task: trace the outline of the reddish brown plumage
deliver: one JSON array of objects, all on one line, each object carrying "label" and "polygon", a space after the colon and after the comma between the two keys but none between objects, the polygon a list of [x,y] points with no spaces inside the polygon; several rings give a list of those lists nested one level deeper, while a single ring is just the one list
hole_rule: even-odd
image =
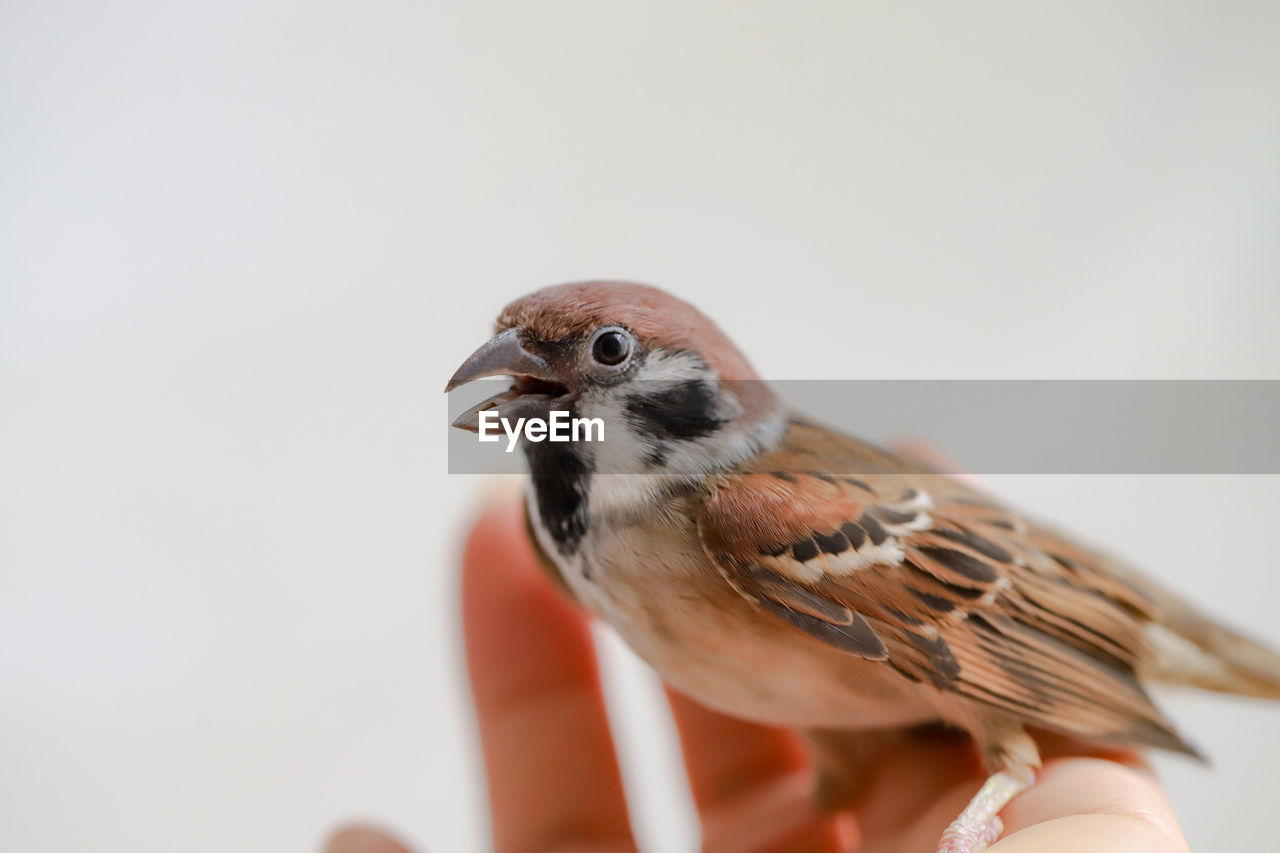
[{"label": "reddish brown plumage", "polygon": [[[1106,561],[1033,524],[952,478],[931,474],[827,429],[796,423],[778,449],[758,456],[743,472],[719,480],[705,504],[699,527],[708,551],[729,580],[746,595],[822,620],[796,619],[800,627],[857,654],[862,644],[878,653],[879,644],[831,633],[848,611],[865,621],[887,650],[884,661],[896,674],[1026,722],[1088,738],[1150,745],[1194,753],[1146,696],[1138,677],[1156,658],[1143,630],[1162,616],[1149,597],[1108,571]],[[851,559],[859,551],[840,530],[846,524],[865,549],[877,538],[903,556],[842,569],[834,561]],[[926,517],[891,508],[913,491],[931,498]],[[838,606],[827,612],[815,605],[813,597]],[[894,520],[919,527],[895,533]]]},{"label": "reddish brown plumage", "polygon": [[497,329],[517,327],[544,341],[554,341],[576,336],[584,336],[602,325],[620,325],[630,330],[646,345],[696,353],[715,370],[720,380],[757,380],[757,374],[746,359],[712,321],[694,307],[659,289],[637,283],[590,281],[546,287],[507,305],[497,319]]}]

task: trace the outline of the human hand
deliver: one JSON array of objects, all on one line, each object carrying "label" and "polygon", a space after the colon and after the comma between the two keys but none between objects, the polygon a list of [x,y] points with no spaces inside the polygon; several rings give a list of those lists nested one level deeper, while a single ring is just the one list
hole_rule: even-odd
[{"label": "human hand", "polygon": [[[605,709],[594,648],[586,616],[557,592],[539,567],[527,541],[518,502],[513,498],[489,506],[472,528],[463,554],[463,609],[467,659],[487,775],[494,850],[629,852],[636,849]],[[797,735],[787,730],[763,727],[726,717],[669,691],[670,704],[680,734],[689,786],[702,823],[703,849],[709,853],[772,851],[932,852],[945,826],[964,806],[985,777],[969,744],[961,738],[866,735],[878,752],[868,770],[870,782],[851,811],[834,816],[816,813],[811,805],[812,775]],[[1040,740],[1046,762],[1035,785],[1004,809],[1005,837],[990,849],[995,853],[1140,850],[1163,853],[1188,850],[1167,800],[1139,757],[1129,752],[1100,752],[1048,736]],[[350,826],[331,837],[325,853],[408,853],[400,843],[377,830]]]}]

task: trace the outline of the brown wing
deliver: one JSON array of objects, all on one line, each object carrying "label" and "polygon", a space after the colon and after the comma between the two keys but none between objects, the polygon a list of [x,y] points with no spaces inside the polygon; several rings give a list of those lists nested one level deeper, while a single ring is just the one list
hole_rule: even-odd
[{"label": "brown wing", "polygon": [[1082,550],[1018,517],[974,490],[944,475],[920,472],[892,456],[816,426],[795,421],[780,449],[761,456],[745,471],[717,483],[698,521],[704,546],[731,586],[764,610],[824,642],[860,658],[883,662],[903,677],[1008,712],[1026,722],[1083,735],[1151,745],[1195,754],[1152,704],[1135,675],[1151,654],[1143,627],[1154,619],[1153,603],[1136,588],[1110,575]]}]

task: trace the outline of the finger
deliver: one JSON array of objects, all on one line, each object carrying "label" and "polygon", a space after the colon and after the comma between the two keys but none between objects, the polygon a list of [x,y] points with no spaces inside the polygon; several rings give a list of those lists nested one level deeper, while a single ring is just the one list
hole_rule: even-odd
[{"label": "finger", "polygon": [[[1123,774],[1122,781],[1142,780],[1138,791],[1153,792],[1163,803],[1163,796],[1140,755],[1132,751],[1085,744],[1066,737],[1037,732],[1037,740],[1045,756],[1072,755],[1077,757],[1052,759],[1038,775],[1037,782],[1002,811],[1006,839],[1015,832],[1052,821],[1066,841],[1083,831],[1085,841],[1061,849],[1113,850],[1140,849],[1158,852],[1183,848],[1166,846],[1181,837],[1166,801],[1158,843],[1129,847],[1111,847],[1108,832],[1114,831],[1120,845],[1151,834],[1154,828],[1129,826],[1133,819],[1142,817],[1147,806],[1140,797],[1128,804],[1112,795],[1115,813],[1095,822],[1099,803],[1070,790],[1073,783],[1097,791],[1107,788],[1097,780],[1058,776],[1060,765],[1084,762],[1101,778],[1110,767]],[[916,750],[901,748],[884,757],[882,773],[876,775],[875,792],[859,803],[857,814],[865,843],[863,853],[928,849],[974,795],[986,775],[973,757],[967,772],[958,754],[948,761],[943,752],[933,751],[921,744]],[[1035,846],[1057,838],[1035,833],[1036,843],[1023,847],[995,846],[992,851],[1058,849]],[[1062,820],[1084,816],[1090,819],[1058,825]],[[931,763],[939,773],[931,780],[928,769]],[[1058,810],[1045,807],[1056,802]]]},{"label": "finger", "polygon": [[1111,761],[1094,758],[1070,758],[1049,762],[1040,773],[1036,783],[1001,812],[1006,828],[1006,838],[992,852],[1081,850],[1102,851],[1144,850],[1151,851],[1187,851],[1186,842],[1168,801],[1150,773]]},{"label": "finger", "polygon": [[[691,793],[703,823],[704,849],[717,851],[770,849],[828,851],[838,849],[839,830],[832,818],[813,811],[813,784],[803,749],[794,732],[761,726],[718,713],[668,688],[668,698],[678,730]],[[761,844],[772,838],[772,846]]]},{"label": "finger", "polygon": [[[870,742],[865,754],[868,758],[862,770],[866,777],[864,793],[855,803],[859,829],[865,837],[876,838],[921,823],[920,816],[944,795],[963,805],[987,776],[970,738],[962,731],[929,726],[887,733],[873,731],[851,737],[861,737]],[[1046,760],[1064,756],[1101,758],[1127,766],[1138,772],[1149,773],[1143,757],[1133,750],[1087,743],[1060,734],[1036,730],[1035,737],[1041,754]],[[945,826],[955,815],[939,809],[939,826]]]},{"label": "finger", "polygon": [[1154,778],[1153,773],[1144,755],[1135,749],[1124,746],[1090,743],[1065,734],[1030,727],[1029,732],[1035,737],[1040,755],[1045,762],[1055,758],[1084,757],[1104,759],[1141,771]]},{"label": "finger", "polygon": [[667,694],[680,737],[683,754],[695,805],[702,810],[738,796],[761,781],[792,774],[805,768],[806,762],[801,744],[792,732],[760,726],[717,713],[669,688]]},{"label": "finger", "polygon": [[324,849],[325,853],[409,853],[408,849],[384,833],[366,826],[353,825],[339,829],[329,840]]},{"label": "finger", "polygon": [[883,839],[919,823],[921,815],[949,791],[972,782],[975,789],[983,774],[979,758],[970,738],[962,732],[937,726],[922,726],[896,731],[872,731],[852,734],[850,738],[864,741],[859,771],[864,777],[860,797],[852,804],[859,835],[868,842]]},{"label": "finger", "polygon": [[719,803],[702,814],[702,850],[706,853],[836,853],[850,848],[853,834],[846,830],[847,817],[816,813],[813,808],[813,784],[807,773],[764,779],[754,788],[744,791],[735,799]]},{"label": "finger", "polygon": [[894,440],[891,444],[891,449],[899,456],[908,461],[916,462],[947,473],[959,473],[960,469],[953,458],[938,449],[935,445],[916,437],[907,437]]},{"label": "finger", "polygon": [[589,627],[583,615],[550,586],[527,541],[519,502],[511,498],[488,508],[472,529],[463,554],[462,593],[467,659],[487,773],[495,850],[517,851],[589,847],[593,850],[634,850],[618,766],[608,726]]}]

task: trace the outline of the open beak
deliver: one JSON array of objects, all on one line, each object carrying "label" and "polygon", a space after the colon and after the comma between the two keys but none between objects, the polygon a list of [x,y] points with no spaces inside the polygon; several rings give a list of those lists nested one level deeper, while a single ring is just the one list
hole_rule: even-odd
[{"label": "open beak", "polygon": [[506,390],[483,401],[460,415],[453,423],[454,427],[474,432],[480,430],[480,413],[493,410],[501,419],[513,419],[547,413],[553,400],[566,396],[570,391],[549,361],[523,347],[514,327],[500,333],[473,353],[458,369],[446,385],[446,393],[480,378],[505,375],[515,377],[512,385]]}]

